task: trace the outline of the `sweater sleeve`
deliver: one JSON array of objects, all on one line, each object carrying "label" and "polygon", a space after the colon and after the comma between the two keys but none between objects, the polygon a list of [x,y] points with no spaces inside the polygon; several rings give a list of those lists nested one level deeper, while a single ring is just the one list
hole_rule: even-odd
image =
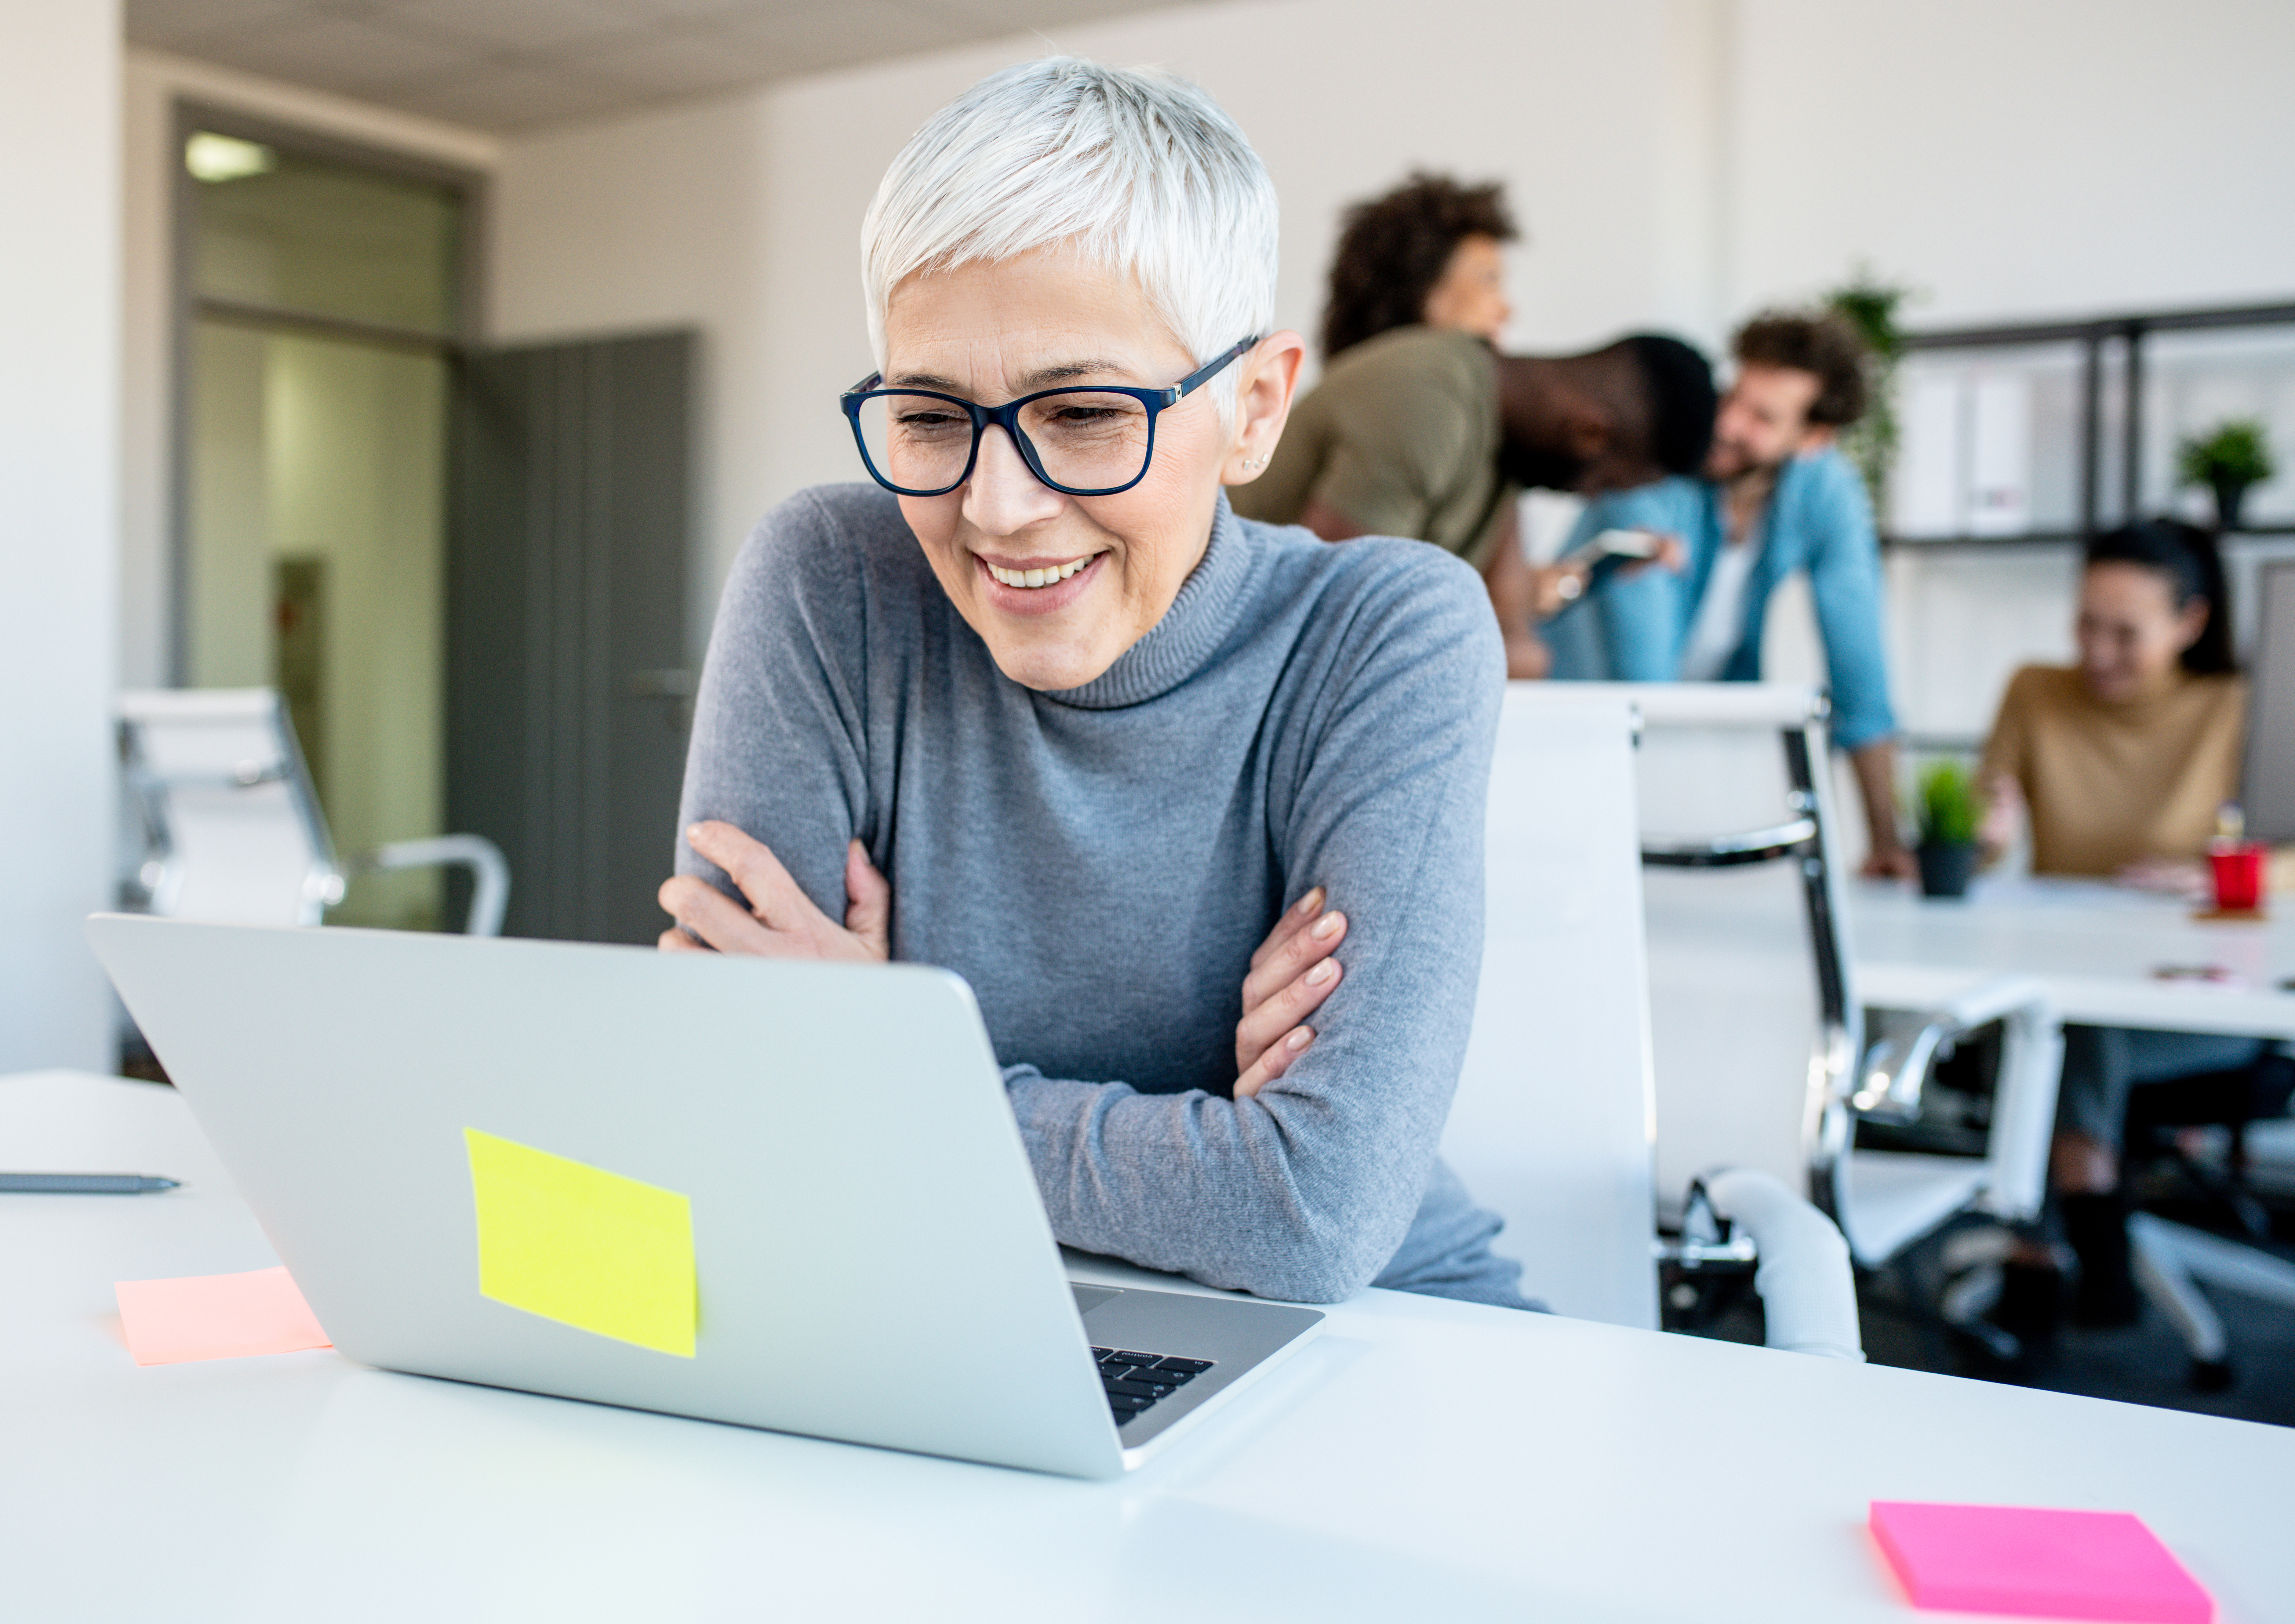
[{"label": "sweater sleeve", "polygon": [[2030,712],[2037,685],[2034,667],[2021,667],[2013,675],[2000,702],[1982,754],[1978,777],[1981,785],[1999,775],[2013,779],[2029,801],[2031,791],[2030,769]]},{"label": "sweater sleeve", "polygon": [[1009,1092],[1055,1231],[1063,1241],[1226,1287],[1291,1301],[1337,1301],[1365,1286],[1394,1255],[1420,1207],[1468,1040],[1482,944],[1484,805],[1504,672],[1502,647],[1477,578],[1458,561],[1421,546],[1393,554],[1383,580],[1359,600],[1326,668],[1311,674],[1292,736],[1276,741],[1275,773],[1286,790],[1270,815],[1289,902],[1319,883],[1350,919],[1342,983],[1313,1020],[1319,1039],[1278,1081],[1240,1102],[1203,1091],[1146,1096],[1124,1085],[1048,1078],[1025,1065],[1008,1072]]},{"label": "sweater sleeve", "polygon": [[739,553],[723,592],[696,700],[675,846],[675,872],[700,876],[739,902],[739,890],[723,871],[691,852],[682,832],[698,821],[721,819],[769,846],[818,908],[835,920],[845,916],[844,856],[848,841],[860,836],[882,867],[883,832],[874,827],[866,770],[866,682],[862,663],[870,607],[864,557],[816,494],[804,491],[765,515]]},{"label": "sweater sleeve", "polygon": [[1897,727],[1889,696],[1882,607],[1881,562],[1869,499],[1853,466],[1834,452],[1809,462],[1807,520],[1811,538],[1809,563],[1812,599],[1830,672],[1834,741],[1852,751],[1892,734]]},{"label": "sweater sleeve", "polygon": [[[1685,574],[1657,563],[1634,564],[1612,559],[1598,565],[1589,595],[1602,623],[1611,680],[1624,681],[1670,681],[1678,679],[1681,648],[1692,612]],[[1687,479],[1671,478],[1595,498],[1568,540],[1568,550],[1576,550],[1611,528],[1648,531],[1694,545],[1696,514],[1695,486]]]}]

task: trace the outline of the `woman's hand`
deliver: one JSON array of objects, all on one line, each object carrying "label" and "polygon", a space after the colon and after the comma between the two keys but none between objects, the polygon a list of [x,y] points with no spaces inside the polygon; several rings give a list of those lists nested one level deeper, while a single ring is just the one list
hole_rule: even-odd
[{"label": "woman's hand", "polygon": [[873,867],[857,839],[849,845],[845,874],[848,906],[842,927],[815,907],[769,848],[731,824],[714,820],[695,825],[686,832],[690,847],[731,876],[750,905],[747,911],[709,883],[689,875],[666,880],[657,894],[660,904],[677,922],[657,939],[660,950],[670,951],[709,951],[787,959],[882,962],[889,959],[890,886]]},{"label": "woman's hand", "polygon": [[[1535,622],[1551,619],[1589,591],[1599,558],[1580,554],[1542,565],[1523,565],[1518,590],[1526,600]],[[1658,567],[1678,574],[1687,567],[1687,552],[1682,539],[1668,535],[1656,535],[1649,556],[1623,562],[1617,573],[1629,577]]]},{"label": "woman's hand", "polygon": [[2200,859],[2151,855],[2138,858],[2118,869],[2113,877],[2116,884],[2134,889],[2199,902],[2210,898],[2213,877],[2207,864]]},{"label": "woman's hand", "polygon": [[1592,571],[1591,560],[1574,560],[1528,567],[1530,605],[1534,623],[1551,619],[1583,594]]},{"label": "woman's hand", "polygon": [[1980,793],[1984,810],[1978,833],[1978,845],[1988,861],[1997,859],[2015,843],[2021,832],[2026,812],[2020,784],[2012,774],[1995,771],[1981,784]]},{"label": "woman's hand", "polygon": [[1348,923],[1344,914],[1324,909],[1326,893],[1318,886],[1286,911],[1253,957],[1242,990],[1243,1016],[1237,1027],[1235,1098],[1248,1098],[1278,1076],[1314,1041],[1315,1032],[1303,1023],[1340,983],[1342,968],[1332,954],[1344,938]]}]

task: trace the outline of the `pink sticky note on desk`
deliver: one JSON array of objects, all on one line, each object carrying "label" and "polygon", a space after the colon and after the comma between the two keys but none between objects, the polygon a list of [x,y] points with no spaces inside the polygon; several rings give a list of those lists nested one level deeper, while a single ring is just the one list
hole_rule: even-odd
[{"label": "pink sticky note on desk", "polygon": [[244,1273],[116,1283],[115,1290],[130,1351],[139,1366],[277,1353],[332,1346],[283,1266]]},{"label": "pink sticky note on desk", "polygon": [[1915,1605],[1921,1608],[2079,1620],[2155,1621],[2159,1624],[2210,1624],[2216,1614],[2212,1599],[2139,1519],[2131,1514],[1877,1501],[1870,1508],[1870,1528]]}]

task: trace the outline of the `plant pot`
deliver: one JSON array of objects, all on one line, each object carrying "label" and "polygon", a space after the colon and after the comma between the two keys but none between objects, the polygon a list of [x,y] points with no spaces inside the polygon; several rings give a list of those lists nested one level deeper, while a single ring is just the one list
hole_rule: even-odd
[{"label": "plant pot", "polygon": [[1964,897],[1977,866],[1979,848],[1972,843],[1939,843],[1923,841],[1915,850],[1923,896],[1956,899]]},{"label": "plant pot", "polygon": [[2229,532],[2240,529],[2242,522],[2241,511],[2250,481],[2217,474],[2210,479],[2215,496],[2217,513],[2217,526],[2219,532]]}]

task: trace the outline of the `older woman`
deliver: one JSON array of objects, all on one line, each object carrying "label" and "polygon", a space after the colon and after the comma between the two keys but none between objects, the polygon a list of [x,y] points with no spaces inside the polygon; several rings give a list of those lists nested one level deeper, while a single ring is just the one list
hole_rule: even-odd
[{"label": "older woman", "polygon": [[1335,1301],[1370,1283],[1514,1305],[1515,1269],[1487,1250],[1497,1228],[1433,1155],[1466,1048],[1482,931],[1481,831],[1501,673],[1499,641],[1473,571],[1434,548],[1382,540],[1331,549],[1307,532],[1238,521],[1221,493],[1263,466],[1290,406],[1303,340],[1270,329],[1278,216],[1271,184],[1238,128],[1197,88],[1068,58],[1017,66],[983,81],[929,120],[894,162],[864,222],[864,289],[878,371],[844,398],[873,485],[815,487],[769,513],[744,548],[724,592],[698,699],[665,948],[933,962],[963,974],[977,995],[1054,1229],[1064,1243],[1275,1298]]}]

